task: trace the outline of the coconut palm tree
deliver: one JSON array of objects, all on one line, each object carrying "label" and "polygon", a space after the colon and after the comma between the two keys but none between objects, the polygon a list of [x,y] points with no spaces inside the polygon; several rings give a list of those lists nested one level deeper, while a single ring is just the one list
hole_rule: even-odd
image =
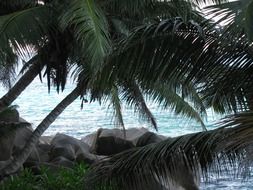
[{"label": "coconut palm tree", "polygon": [[[172,77],[182,75],[187,75],[185,83],[190,81],[197,85],[197,91],[203,100],[206,107],[214,107],[215,110],[222,113],[234,112],[235,114],[223,120],[219,125],[221,128],[211,131],[181,136],[156,144],[149,145],[145,147],[133,149],[111,157],[95,165],[90,172],[86,180],[87,184],[87,189],[92,189],[104,187],[100,189],[139,189],[143,188],[143,184],[147,184],[151,186],[154,182],[162,189],[170,189],[171,185],[175,184],[186,189],[198,189],[193,179],[199,177],[200,173],[207,181],[210,171],[214,171],[218,174],[231,170],[231,166],[239,175],[241,171],[236,170],[237,166],[235,163],[241,163],[240,167],[247,166],[248,162],[243,162],[247,157],[248,151],[247,146],[252,146],[252,113],[251,108],[252,98],[252,51],[249,33],[247,38],[241,30],[243,27],[236,26],[236,33],[233,24],[240,19],[244,20],[235,13],[248,16],[252,13],[243,14],[234,4],[239,5],[241,1],[237,1],[213,6],[217,14],[219,13],[224,16],[224,12],[232,13],[234,20],[227,15],[223,18],[231,19],[232,24],[224,27],[224,33],[218,36],[214,33],[205,34],[206,46],[197,57],[192,57],[189,62],[194,60],[195,64],[182,65],[179,58],[178,66],[167,69],[168,65],[161,67],[164,72],[152,77],[139,72],[133,73],[134,78],[139,75],[146,80],[166,80],[166,76]],[[132,42],[134,48],[130,48],[124,52],[125,48],[122,48],[125,55],[132,55],[136,52],[143,52],[142,58],[138,58],[137,70],[143,68],[142,62],[149,66],[151,59],[164,61],[164,55],[169,54],[168,50],[169,48],[158,46],[151,46],[153,41],[157,42],[159,38],[152,39],[159,30],[158,26],[150,26],[147,28],[142,28],[133,35],[134,40],[130,41],[130,47]],[[245,10],[249,12],[251,5],[251,1],[247,1]],[[148,74],[154,67],[149,68],[145,68]],[[247,28],[247,22],[242,22],[239,24],[246,24],[243,28]],[[166,40],[167,36],[162,37],[158,35],[162,40]],[[169,73],[170,69],[174,69],[176,72]],[[168,57],[173,57],[175,53],[174,51]],[[128,41],[121,44],[121,47],[128,43]],[[162,53],[157,53],[158,47]],[[164,29],[161,24],[160,31]],[[245,20],[251,20],[252,16]],[[149,58],[146,53],[151,54]],[[219,8],[229,8],[223,10]],[[230,12],[231,8],[235,12]],[[126,63],[122,62],[122,67]],[[218,48],[217,43],[221,45]],[[118,64],[118,70],[121,70]]]},{"label": "coconut palm tree", "polygon": [[[1,60],[4,63],[5,69],[9,68],[8,72],[4,71],[5,75],[2,79],[10,88],[11,74],[13,74],[13,67],[11,67],[15,61],[14,58],[18,57],[27,57],[31,49],[36,46],[35,52],[39,52],[39,49],[46,45],[48,43],[44,43],[50,39],[57,42],[55,46],[59,47],[59,44],[66,38],[66,35],[58,41],[60,31],[55,32],[55,28],[59,28],[57,24],[58,13],[65,9],[68,3],[67,2],[49,1],[28,0],[16,1],[9,1],[3,0],[0,5],[1,23],[0,27],[2,28],[1,35],[1,41],[3,52],[8,53],[8,61],[4,60],[7,58],[4,54]],[[184,9],[177,9],[181,11],[176,11],[173,9],[179,6],[178,2],[170,1],[172,2],[154,1],[150,1],[145,2],[133,3],[127,5],[121,2],[98,2],[105,13],[109,24],[110,34],[114,40],[127,34],[130,28],[139,24],[144,21],[165,17],[180,16],[187,18],[201,19],[201,16],[197,12],[193,12],[189,7],[186,2],[182,1],[181,6],[188,11],[182,11]],[[59,66],[58,63],[62,60],[54,61],[58,64],[49,64],[47,60],[40,60],[41,56],[37,56],[37,60],[31,59],[28,63],[29,66],[27,72],[20,78],[18,83],[0,99],[0,104],[7,106],[11,104],[33,80],[40,72],[45,65],[47,66],[47,73],[48,79],[53,73],[57,73],[53,80],[56,80],[57,90],[59,90],[59,86],[61,86],[63,90],[66,80],[66,64]],[[66,53],[62,52],[51,53],[52,49],[49,53],[44,53],[49,55],[54,54],[59,56],[52,57],[47,59],[57,59],[59,57],[65,57]],[[13,48],[8,46],[12,43],[15,44],[15,52],[13,52]],[[28,23],[32,23],[32,28],[26,25]],[[50,90],[50,80],[48,80],[49,90]],[[11,43],[5,40],[10,39]],[[58,48],[53,48],[54,52]],[[67,36],[71,36],[73,34],[68,34]],[[129,10],[133,11],[130,14]]]},{"label": "coconut palm tree", "polygon": [[[139,77],[143,80],[148,80],[152,82],[171,80],[174,78],[186,75],[182,80],[182,84],[192,83],[197,86],[198,92],[202,94],[203,100],[207,107],[214,107],[215,111],[223,113],[243,110],[247,110],[249,106],[247,99],[247,95],[251,88],[252,75],[250,74],[252,70],[252,57],[250,44],[246,38],[235,38],[231,41],[224,42],[219,38],[219,34],[214,31],[212,32],[203,30],[202,37],[191,35],[183,31],[183,24],[179,30],[178,35],[182,35],[185,39],[184,43],[189,43],[182,48],[177,42],[176,35],[174,41],[171,41],[172,37],[163,31],[168,28],[168,31],[175,26],[169,21],[158,24],[153,24],[147,27],[139,28],[129,36],[127,40],[119,45],[119,49],[120,55],[111,59],[116,61],[114,65],[109,67],[114,67],[115,73],[119,73],[119,75],[123,75],[123,68],[126,73],[131,74],[131,78]],[[134,71],[130,65],[126,67],[128,60],[125,61],[124,56],[132,58],[135,65]],[[165,55],[175,61],[175,64],[165,64],[167,60],[160,55]],[[158,68],[164,72],[156,72],[156,75],[149,74]],[[189,45],[195,45],[196,49],[188,49]],[[180,47],[180,51],[175,53],[175,49]],[[196,39],[193,44],[191,40],[195,37]],[[131,55],[137,55],[142,56],[137,58]],[[122,64],[116,64],[120,59]],[[234,80],[233,77],[236,77],[240,80]],[[168,45],[173,44],[174,49]],[[145,69],[145,73],[140,71]],[[107,73],[111,72],[109,68]],[[197,47],[203,47],[204,49]]]},{"label": "coconut palm tree", "polygon": [[[93,78],[92,71],[88,64],[83,66],[79,75],[77,88],[68,95],[41,123],[34,132],[33,136],[24,149],[22,153],[15,158],[14,163],[9,168],[5,168],[4,173],[8,173],[15,170],[21,163],[25,161],[35,143],[42,134],[62,111],[73,101],[80,95],[90,92],[92,99],[100,99],[105,95],[111,95],[114,101],[114,106],[120,110],[118,94],[121,87],[123,90],[124,96],[128,102],[132,102],[139,108],[145,109],[145,104],[139,104],[144,99],[137,95],[141,92],[137,87],[150,94],[153,99],[157,99],[160,103],[164,103],[165,107],[170,106],[174,106],[179,113],[186,112],[184,103],[176,105],[173,99],[178,100],[178,93],[182,93],[186,99],[192,97],[199,99],[196,90],[194,95],[190,96],[191,92],[195,89],[190,82],[186,83],[187,76],[189,77],[188,73],[192,71],[191,68],[195,63],[202,62],[218,52],[204,52],[207,46],[216,44],[216,49],[219,45],[219,41],[215,43],[215,38],[213,34],[206,33],[206,37],[211,39],[204,40],[202,32],[199,32],[199,27],[195,28],[196,24],[187,26],[177,19],[154,24],[150,24],[145,27],[138,28],[125,40],[120,43],[121,47],[113,55],[109,57],[108,61],[101,70],[101,74],[97,73],[97,77]],[[148,52],[152,55],[147,55],[138,54],[141,58],[135,61],[130,61],[131,65],[122,64],[123,57],[128,57],[135,54],[134,51],[139,51]],[[161,50],[165,47],[172,47],[171,52],[167,50],[167,55],[159,59],[155,55],[163,55],[157,49]],[[163,72],[156,75],[150,75],[150,73],[154,73],[153,70],[163,66]],[[160,38],[163,42],[155,44],[154,41]],[[226,49],[222,49],[220,56],[226,53]],[[201,51],[203,54],[201,59],[197,59]],[[144,41],[148,44],[152,44],[152,46],[148,46],[143,45]],[[143,36],[150,40],[143,41]],[[181,70],[176,65],[181,64]],[[145,72],[140,73],[141,67]],[[129,81],[132,82],[132,86],[129,86]],[[182,52],[186,52],[182,58]],[[222,63],[215,59],[216,63]],[[247,55],[247,52],[241,51]],[[172,57],[170,53],[174,53]],[[174,97],[170,95],[174,93]],[[203,105],[199,106],[203,109]],[[152,60],[150,56],[154,57]],[[131,69],[127,67],[136,68]],[[150,118],[152,122],[152,117],[148,117]],[[185,50],[191,50],[189,52]],[[132,56],[135,60],[135,56]],[[150,34],[151,38],[148,37]],[[136,39],[141,39],[136,41]]]},{"label": "coconut palm tree", "polygon": [[[232,38],[237,35],[237,39],[242,38],[240,39],[246,38],[251,44],[249,48],[248,47],[248,52],[252,54],[252,30],[253,32],[252,25],[253,21],[252,20],[253,16],[252,15],[252,7],[253,3],[251,0],[245,1],[238,0],[238,1],[229,2],[225,2],[209,6],[205,8],[208,14],[214,17],[218,18],[216,22],[222,24],[224,32],[223,33],[222,38]],[[250,74],[252,70],[249,65],[245,65],[243,68],[237,69],[237,71],[233,73],[226,72],[226,77],[228,82],[226,82],[224,88],[228,89],[229,86],[234,86],[236,85],[231,83],[236,83],[236,81],[231,78],[235,76],[240,77],[244,85],[249,84],[244,90],[243,94],[246,94],[247,103],[249,106],[250,110],[253,110],[252,99],[253,101],[253,91],[252,87],[248,81],[250,78]],[[237,85],[237,89],[239,89],[238,84]],[[244,69],[247,68],[247,70]],[[246,64],[248,63],[243,63]]]},{"label": "coconut palm tree", "polygon": [[[84,56],[79,56],[76,61],[82,70],[77,69],[78,79],[78,85],[42,122],[34,132],[33,136],[24,149],[23,153],[18,156],[14,161],[11,167],[5,169],[2,173],[5,174],[15,170],[18,166],[24,162],[38,139],[42,134],[64,109],[79,96],[82,96],[89,92],[91,93],[91,100],[100,100],[105,96],[109,96],[115,109],[115,114],[118,118],[118,122],[122,127],[124,125],[121,113],[121,107],[119,99],[119,95],[121,91],[124,92],[123,97],[130,104],[152,123],[152,124],[156,129],[156,122],[147,107],[141,91],[146,89],[148,93],[152,94],[154,99],[156,99],[166,107],[173,105],[178,113],[183,113],[202,122],[198,113],[184,100],[179,101],[180,97],[175,91],[173,87],[166,83],[162,84],[171,88],[170,91],[162,91],[162,85],[158,88],[154,85],[149,85],[150,92],[147,88],[146,84],[141,86],[141,83],[134,79],[122,77],[118,77],[117,81],[108,84],[104,86],[96,85],[96,81],[101,81],[98,76],[104,76],[99,74],[101,70],[99,67],[101,67],[104,60],[109,54],[111,50],[111,44],[117,41],[110,41],[109,34],[111,34],[115,39],[117,33],[108,29],[106,18],[102,11],[94,2],[86,1],[74,1],[68,5],[70,7],[69,12],[63,14],[60,24],[64,30],[70,27],[74,32],[74,39],[83,43],[76,43],[83,50],[85,47]],[[139,21],[136,23],[126,20],[126,26],[137,25]],[[140,3],[137,7],[139,10],[145,8],[146,4]],[[200,105],[201,104],[200,100],[195,92],[194,96]],[[141,20],[148,17],[140,14]],[[174,96],[166,94],[166,92],[170,92],[174,93]],[[127,7],[126,13],[131,10],[132,7]],[[152,16],[151,18],[157,18],[157,14]],[[115,22],[119,27],[119,21]],[[173,103],[177,99],[177,104]],[[150,2],[153,7],[155,5],[151,2]],[[135,14],[140,13],[137,10]],[[201,107],[203,112],[203,106],[198,106]],[[76,14],[69,14],[73,12]],[[122,21],[121,25],[125,23]]]},{"label": "coconut palm tree", "polygon": [[[3,174],[7,174],[16,170],[18,166],[24,162],[41,134],[45,131],[58,115],[73,101],[79,96],[90,92],[92,100],[98,99],[100,100],[105,96],[109,96],[115,109],[115,113],[118,117],[119,123],[123,125],[120,107],[119,95],[121,91],[125,100],[147,115],[149,120],[154,123],[153,117],[147,112],[142,111],[147,109],[140,92],[150,93],[151,97],[166,106],[174,106],[179,113],[185,112],[185,103],[176,105],[174,101],[182,97],[191,99],[192,97],[200,100],[197,89],[200,88],[201,92],[205,89],[202,85],[207,83],[210,78],[207,71],[205,71],[207,59],[209,65],[216,64],[222,72],[233,61],[238,62],[244,59],[250,63],[252,59],[247,50],[248,44],[241,46],[241,53],[234,56],[230,51],[229,46],[220,46],[220,41],[215,32],[203,32],[197,24],[192,22],[190,27],[186,25],[179,19],[155,23],[138,28],[119,44],[118,49],[109,58],[105,65],[101,63],[107,55],[106,48],[100,48],[92,54],[77,60],[82,66],[78,73],[78,85],[42,122],[34,132],[33,136],[24,149],[23,153],[16,157],[12,165],[4,169]],[[215,141],[223,138],[225,134],[217,135],[221,131],[216,132],[196,135],[196,139],[191,136],[182,141],[176,140],[173,143],[180,141],[176,149],[171,149],[167,141],[165,146],[170,148],[165,151],[178,150],[179,154],[176,160],[182,160],[181,165],[186,166],[189,161],[191,167],[186,169],[191,173],[195,168],[193,163],[201,163],[201,167],[206,165],[208,160],[196,159],[190,159],[195,155],[205,158],[205,154],[199,154],[203,149],[207,149],[207,145],[199,146],[200,148],[195,152],[191,149],[179,149],[180,143],[185,143],[185,146],[194,141],[201,142],[205,139]],[[82,20],[77,20],[70,14],[64,14],[63,18],[69,21],[76,31],[75,39],[82,41],[82,32],[89,34],[84,41],[90,39],[94,34],[89,30],[82,31],[78,22],[85,22]],[[146,176],[146,180],[157,181],[158,177],[163,183],[167,173],[150,173],[149,170]],[[107,46],[107,35],[103,34],[98,41],[94,41],[88,48],[93,52],[96,44]],[[237,148],[226,152],[220,149],[213,151],[210,148],[211,155],[236,155]],[[95,10],[92,15],[101,17],[103,13],[100,13],[95,4],[89,4]],[[77,8],[78,4],[74,3],[70,6],[79,13],[77,14],[82,14],[85,6],[80,9]],[[231,137],[236,131],[239,135],[240,128],[224,133]],[[98,29],[103,31],[104,20],[100,20]],[[243,142],[233,141],[231,147],[237,147]],[[248,126],[242,133],[247,133],[251,134]],[[168,177],[174,174],[175,170],[169,170]],[[185,152],[189,153],[186,160],[182,159]],[[214,147],[219,146],[222,141],[220,140]],[[90,64],[83,64],[82,61],[87,62],[88,59]],[[63,23],[61,27],[65,28],[67,24]],[[201,104],[199,104],[201,109],[206,108]],[[239,109],[237,104],[230,104]],[[223,57],[231,55],[231,59]],[[132,58],[129,63],[126,58]],[[121,181],[116,181],[119,186]],[[102,57],[96,57],[99,53]],[[232,44],[238,45],[237,41]],[[197,145],[191,147],[195,149]],[[99,66],[103,66],[100,70]],[[195,185],[192,189],[196,189]],[[206,72],[199,72],[201,70]]]},{"label": "coconut palm tree", "polygon": [[[13,72],[15,64],[18,62],[18,57],[25,59],[27,58],[29,52],[37,49],[43,45],[45,40],[44,39],[48,32],[47,28],[48,28],[51,22],[49,19],[50,15],[50,11],[49,7],[40,5],[38,1],[31,0],[15,1],[7,1],[3,0],[0,4],[0,40],[1,44],[0,49],[0,57],[1,73],[4,73],[3,77],[1,81],[5,82],[10,88],[10,82],[14,72]],[[30,60],[29,64],[32,64],[31,70],[24,76],[20,78],[20,82],[13,87],[0,101],[0,105],[7,106],[11,104],[15,99],[37,75],[38,71],[39,71],[41,66],[38,62],[38,56]]]}]

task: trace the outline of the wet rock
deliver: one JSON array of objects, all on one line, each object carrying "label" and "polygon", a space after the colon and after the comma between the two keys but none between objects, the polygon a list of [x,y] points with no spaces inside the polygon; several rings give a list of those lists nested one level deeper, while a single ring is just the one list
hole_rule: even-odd
[{"label": "wet rock", "polygon": [[123,151],[134,147],[134,144],[130,141],[125,138],[123,130],[115,129],[99,129],[97,132],[97,137],[95,145],[95,153],[99,155],[110,155],[122,152]]},{"label": "wet rock", "polygon": [[41,136],[39,140],[40,145],[41,144],[45,144],[50,145],[53,138],[52,136]]},{"label": "wet rock", "polygon": [[131,128],[126,130],[126,139],[130,141],[136,146],[137,143],[139,138],[145,134],[145,133],[150,132],[147,129],[142,127],[143,128]]},{"label": "wet rock", "polygon": [[20,153],[21,149],[22,150],[26,143],[29,139],[32,134],[32,129],[28,127],[24,127],[12,132],[12,133],[5,136],[2,136],[0,139],[0,153],[1,151],[0,157],[0,161],[2,161],[10,159],[11,155]]},{"label": "wet rock", "polygon": [[18,122],[23,123],[30,123],[24,119],[25,118],[20,117],[19,118]]},{"label": "wet rock", "polygon": [[134,147],[133,143],[130,141],[125,140],[121,138],[118,138],[114,136],[102,136],[97,139],[96,146],[96,150],[95,150],[98,155],[109,155],[116,154]]},{"label": "wet rock", "polygon": [[94,152],[95,150],[95,146],[97,138],[97,132],[94,132],[82,138],[81,141],[88,145],[90,148],[89,147],[90,152]]},{"label": "wet rock", "polygon": [[50,160],[49,153],[51,149],[51,146],[49,145],[41,144],[37,144],[34,148],[33,150],[26,161],[27,162],[33,161],[40,162],[48,162]]},{"label": "wet rock", "polygon": [[[102,129],[102,128],[98,130],[96,134],[94,133],[89,136],[84,137],[82,140],[90,143],[94,150],[93,152],[99,155],[110,155],[115,154],[134,147],[135,146],[144,146],[148,144],[159,142],[167,138],[148,131],[147,129],[143,128],[133,128],[127,129],[124,134],[124,131],[120,129]],[[96,144],[94,145],[91,144]]]},{"label": "wet rock", "polygon": [[81,148],[89,150],[89,146],[83,142],[70,136],[63,134],[57,133],[51,142],[51,145],[55,147],[63,147],[67,145],[70,145],[74,150],[76,152]]},{"label": "wet rock", "polygon": [[93,163],[98,159],[97,156],[91,153],[90,152],[90,146],[83,142],[79,140],[74,138],[67,135],[61,134],[57,134],[53,139],[51,143],[52,147],[51,153],[52,151],[51,159],[56,158],[54,157],[62,156],[72,161],[75,160],[78,162],[84,162],[89,164]]},{"label": "wet rock", "polygon": [[14,140],[15,136],[13,133],[13,135],[9,135],[6,137],[2,137],[0,140],[0,161],[5,161],[11,158],[13,148],[14,144]]},{"label": "wet rock", "polygon": [[75,151],[73,147],[69,144],[61,147],[60,146],[54,147],[52,147],[50,154],[50,160],[52,160],[56,158],[56,157],[60,157],[61,156],[66,158],[67,159],[71,160],[71,161],[75,160],[76,156],[75,155]]},{"label": "wet rock", "polygon": [[33,129],[30,127],[23,127],[25,128],[21,128],[17,130],[16,129],[16,133],[14,141],[14,150],[13,148],[14,153],[19,152],[22,150],[26,143],[30,138],[33,132]]},{"label": "wet rock", "polygon": [[154,134],[156,133],[150,132],[149,131],[145,133],[140,137],[139,138],[136,144],[137,147],[141,147],[152,143],[157,143],[162,141],[168,138],[160,135]]},{"label": "wet rock", "polygon": [[91,153],[87,151],[83,151],[82,149],[79,149],[76,155],[76,162],[81,163],[85,163],[90,165],[93,164],[101,159],[105,158],[103,157],[105,156],[99,156]]},{"label": "wet rock", "polygon": [[0,171],[9,164],[11,163],[11,159],[4,161],[0,161]]}]

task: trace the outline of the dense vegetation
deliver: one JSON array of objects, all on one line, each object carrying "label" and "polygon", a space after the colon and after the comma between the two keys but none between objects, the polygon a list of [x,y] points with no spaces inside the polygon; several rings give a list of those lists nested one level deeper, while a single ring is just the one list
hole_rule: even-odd
[{"label": "dense vegetation", "polygon": [[42,167],[41,171],[42,172],[36,175],[30,170],[32,169],[24,169],[18,176],[14,176],[1,183],[0,188],[3,190],[36,190],[34,189],[41,190],[72,190],[83,189],[84,185],[84,177],[86,172],[88,168],[85,164],[78,164],[80,165],[76,165],[73,169],[60,168],[56,171],[53,171],[46,167]]}]

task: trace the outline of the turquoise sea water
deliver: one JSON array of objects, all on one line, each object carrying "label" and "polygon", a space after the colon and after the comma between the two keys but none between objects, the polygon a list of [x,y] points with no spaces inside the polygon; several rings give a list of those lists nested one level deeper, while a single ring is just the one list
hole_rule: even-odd
[{"label": "turquoise sea water", "polygon": [[[108,108],[108,104],[99,105],[99,102],[85,103],[83,108],[81,111],[81,100],[78,99],[70,105],[50,127],[46,132],[45,135],[52,135],[58,132],[69,134],[77,138],[80,138],[96,130],[101,127],[106,128],[111,128],[115,127],[112,118],[112,110]],[[14,104],[19,106],[18,109],[22,117],[33,124],[35,128],[47,114],[74,88],[74,84],[67,84],[65,91],[58,94],[55,89],[51,89],[50,95],[48,94],[46,81],[42,83],[37,77],[34,82],[28,87],[14,103]],[[148,105],[157,120],[159,130],[158,133],[168,136],[176,136],[188,133],[197,132],[202,130],[201,126],[193,120],[190,120],[179,115],[177,116],[173,114],[170,110],[161,110],[155,103],[149,102]],[[149,127],[150,131],[154,129],[147,123],[138,119],[138,113],[135,113],[130,107],[123,106],[124,121],[127,128],[136,127]],[[219,118],[210,111],[208,113],[209,116],[206,122],[208,128],[212,129],[212,123]],[[3,88],[0,88],[0,96],[2,96],[7,90]]]},{"label": "turquoise sea water", "polygon": [[[78,99],[68,107],[54,123],[50,127],[45,133],[44,135],[53,135],[58,132],[67,134],[75,137],[80,138],[90,133],[95,131],[99,128],[113,128],[114,126],[112,120],[112,113],[110,109],[108,109],[108,105],[99,105],[97,102],[84,104],[83,110],[80,109],[81,100]],[[19,106],[18,110],[23,118],[32,123],[35,128],[49,112],[74,88],[74,84],[67,84],[65,91],[63,93],[57,94],[53,88],[50,94],[48,94],[46,82],[41,83],[38,78],[22,93],[22,95],[13,103]],[[149,106],[152,112],[156,117],[159,129],[158,134],[169,136],[176,136],[188,133],[198,132],[202,130],[199,124],[192,120],[187,119],[180,116],[176,116],[169,110],[161,110],[156,104],[149,102]],[[211,183],[201,184],[201,189],[206,190],[213,190],[217,189],[222,190],[253,190],[253,179],[246,182],[242,182],[242,179],[237,179],[230,182],[231,176],[226,175],[220,177],[220,179],[215,181],[210,178]],[[136,127],[150,127],[147,123],[140,121],[132,109],[124,106],[123,111],[125,124],[127,128]],[[221,116],[218,116],[212,113],[212,111],[208,111],[208,117],[206,121],[207,129],[213,129],[213,123],[218,120]],[[6,89],[0,87],[0,96],[6,93]],[[154,130],[151,127],[150,130]]]}]

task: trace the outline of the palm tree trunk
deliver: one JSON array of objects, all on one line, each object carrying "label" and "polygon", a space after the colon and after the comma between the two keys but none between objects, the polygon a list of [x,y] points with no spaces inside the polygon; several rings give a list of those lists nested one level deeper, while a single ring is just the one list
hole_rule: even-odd
[{"label": "palm tree trunk", "polygon": [[44,119],[37,127],[36,129],[29,140],[26,144],[22,151],[18,156],[14,158],[12,162],[1,171],[1,176],[3,177],[7,175],[11,174],[17,171],[21,165],[25,162],[28,157],[36,144],[41,136],[44,132],[57,118],[65,109],[68,106],[80,95],[78,86],[73,91],[58,104]]},{"label": "palm tree trunk", "polygon": [[39,61],[38,60],[38,54],[31,59],[29,61],[31,65],[29,69],[26,72],[15,84],[0,100],[0,108],[3,107],[9,106],[12,102],[16,100],[16,99],[25,89],[34,79],[39,73],[41,70],[41,65]]}]

